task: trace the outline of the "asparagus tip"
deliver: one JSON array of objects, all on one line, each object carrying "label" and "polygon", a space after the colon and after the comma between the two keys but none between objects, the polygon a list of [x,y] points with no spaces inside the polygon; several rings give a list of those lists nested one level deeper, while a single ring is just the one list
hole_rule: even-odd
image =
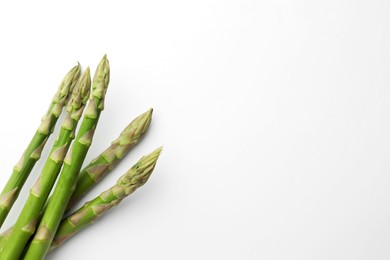
[{"label": "asparagus tip", "polygon": [[82,110],[79,111],[80,108],[84,106],[87,102],[89,97],[91,84],[90,71],[88,66],[78,81],[72,92],[72,95],[68,103],[67,107],[67,111],[70,112],[74,109],[76,109],[75,113],[76,112],[78,111],[77,115],[79,115],[76,117],[81,116],[81,114]]},{"label": "asparagus tip", "polygon": [[[140,160],[135,166],[137,169],[142,168],[148,168],[152,165],[154,166],[157,162],[158,159],[162,152],[163,148],[162,146],[158,148],[151,153],[147,155],[142,157]],[[140,166],[138,164],[142,165],[142,167],[138,167]]]},{"label": "asparagus tip", "polygon": [[85,105],[89,97],[90,92],[91,88],[91,82],[90,69],[91,68],[87,67],[79,81],[80,82],[79,89],[81,95],[82,103]]},{"label": "asparagus tip", "polygon": [[[121,137],[119,138],[120,140],[120,144],[123,145],[133,142],[131,141],[142,137],[146,132],[151,124],[153,112],[152,108],[150,109],[139,116],[130,123],[122,133]],[[131,139],[129,139],[128,134],[131,133]]]},{"label": "asparagus tip", "polygon": [[139,176],[135,179],[141,179],[141,183],[143,184],[148,180],[152,173],[157,163],[157,161],[162,152],[163,148],[162,146],[155,150],[151,153],[141,158],[135,166],[134,166],[136,171],[139,172]]},{"label": "asparagus tip", "polygon": [[99,63],[97,68],[93,79],[92,90],[92,96],[94,96],[101,99],[104,99],[108,86],[110,78],[110,71],[109,62],[106,54],[102,59]]},{"label": "asparagus tip", "polygon": [[117,185],[126,187],[125,193],[128,195],[135,191],[139,187],[146,183],[153,171],[156,165],[158,159],[161,153],[163,148],[159,147],[151,153],[147,155],[142,157],[134,166],[130,168],[128,172],[124,175],[117,181]]}]

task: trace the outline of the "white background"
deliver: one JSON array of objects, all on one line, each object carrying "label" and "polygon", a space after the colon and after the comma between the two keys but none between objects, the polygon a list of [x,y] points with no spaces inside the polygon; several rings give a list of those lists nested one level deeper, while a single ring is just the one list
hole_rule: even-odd
[{"label": "white background", "polygon": [[[203,0],[193,1],[65,1],[61,4],[50,1],[1,1],[0,6],[0,79],[1,85],[0,182],[4,184],[35,130],[62,77],[77,61],[94,69],[104,53],[108,54],[112,71],[106,105],[87,162],[107,146],[134,117],[151,107],[155,109],[152,127],[144,140],[87,198],[92,198],[113,184],[116,179],[140,157],[161,145],[165,148],[154,174],[146,185],[95,224],[73,238],[46,259],[95,259],[267,259],[272,260],[301,259],[390,259],[390,1],[308,1]],[[20,210],[28,190],[42,167],[43,159],[37,166],[5,226],[10,226]]]}]

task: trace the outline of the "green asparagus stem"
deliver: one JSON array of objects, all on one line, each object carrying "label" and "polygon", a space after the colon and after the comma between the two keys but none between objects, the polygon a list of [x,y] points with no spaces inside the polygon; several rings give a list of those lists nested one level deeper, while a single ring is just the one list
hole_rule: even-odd
[{"label": "green asparagus stem", "polygon": [[19,161],[15,166],[12,174],[5,187],[0,195],[0,227],[1,227],[18,196],[25,182],[36,162],[40,159],[41,153],[47,141],[53,130],[66,102],[68,95],[75,85],[80,74],[80,65],[78,65],[71,69],[61,83],[57,92],[54,97],[50,106],[33,138]]},{"label": "green asparagus stem", "polygon": [[101,216],[114,206],[118,205],[121,201],[147,182],[155,167],[158,158],[163,148],[159,148],[148,155],[143,157],[124,175],[120,178],[114,186],[107,190],[91,201],[88,202],[82,207],[61,222],[54,239],[50,251],[62,244],[81,230],[96,221]]},{"label": "green asparagus stem", "polygon": [[[125,128],[117,139],[104,151],[98,156],[80,172],[76,188],[68,205],[68,210],[70,207],[69,205],[76,203],[106,175],[111,171],[114,167],[131,149],[135,145],[139,142],[149,128],[152,118],[153,109],[150,110],[142,114],[135,119]],[[13,227],[12,227],[0,235],[0,251],[1,251],[9,237]]]},{"label": "green asparagus stem", "polygon": [[112,142],[111,146],[109,147],[80,172],[76,188],[68,205],[68,209],[77,202],[98,182],[108,173],[112,170],[116,163],[124,157],[134,145],[136,145],[146,132],[150,125],[153,111],[151,108],[150,110],[137,117],[127,126],[116,140]]},{"label": "green asparagus stem", "polygon": [[52,197],[43,216],[37,231],[25,255],[24,259],[39,260],[44,258],[48,251],[62,217],[73,192],[75,190],[77,178],[86,155],[91,144],[98,120],[101,112],[104,108],[104,99],[109,81],[109,64],[105,55],[98,67],[93,80],[91,97],[81,126],[71,150],[67,155],[64,161],[64,167],[61,173]]},{"label": "green asparagus stem", "polygon": [[29,239],[35,232],[37,224],[41,216],[41,212],[60,171],[65,157],[70,145],[74,138],[74,134],[90,93],[91,83],[89,67],[88,67],[72,91],[72,96],[67,105],[67,115],[63,123],[58,137],[52,149],[40,176],[32,189],[23,209],[17,221],[1,254],[1,259],[18,260],[23,251],[25,246]]}]

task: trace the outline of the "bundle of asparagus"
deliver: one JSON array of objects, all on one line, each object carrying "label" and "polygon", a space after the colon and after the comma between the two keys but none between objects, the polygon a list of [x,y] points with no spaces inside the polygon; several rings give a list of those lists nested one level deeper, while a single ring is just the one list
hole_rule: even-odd
[{"label": "bundle of asparagus", "polygon": [[[104,108],[105,97],[110,78],[110,72],[109,63],[105,54],[98,66],[91,84],[90,71],[88,67],[82,74],[80,64],[71,69],[62,81],[38,129],[14,170],[0,196],[0,228],[4,222],[36,162],[40,159],[43,148],[54,129],[64,107],[66,107],[66,115],[62,124],[60,130],[40,175],[30,192],[29,196],[14,226],[0,234],[0,260],[9,260],[26,259],[37,260],[44,259],[47,253],[59,246],[82,229],[94,222],[114,206],[118,205],[122,200],[146,183],[154,169],[162,148],[157,149],[148,155],[144,156],[119,179],[115,185],[72,213],[69,212],[74,204],[80,201],[87,192],[91,189],[140,141],[147,131],[151,122],[153,110],[151,109],[137,117],[123,130],[118,138],[104,151],[83,169],[81,169],[90,146],[99,120],[100,115]],[[84,117],[76,134],[76,130],[85,108]],[[53,195],[48,196],[53,189]]]}]

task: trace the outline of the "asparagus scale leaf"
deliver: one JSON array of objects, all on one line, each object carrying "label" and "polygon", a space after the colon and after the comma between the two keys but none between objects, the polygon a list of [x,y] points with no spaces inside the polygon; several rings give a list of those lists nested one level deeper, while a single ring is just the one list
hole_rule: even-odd
[{"label": "asparagus scale leaf", "polygon": [[77,65],[69,71],[69,72],[62,81],[57,92],[54,97],[47,112],[44,116],[40,125],[30,143],[19,161],[15,166],[12,174],[0,195],[0,227],[1,227],[18,196],[23,186],[34,166],[36,162],[40,159],[41,153],[48,139],[51,134],[62,111],[68,97],[68,95],[72,90],[78,79],[80,74],[80,65]]},{"label": "asparagus scale leaf", "polygon": [[86,227],[91,224],[113,207],[117,205],[125,198],[132,194],[137,189],[145,184],[151,175],[154,169],[161,152],[163,148],[159,148],[148,155],[143,157],[127,172],[119,179],[115,185],[102,193],[94,199],[88,202],[83,206],[65,219],[61,223],[51,246],[51,250],[52,250],[61,245],[67,240]]},{"label": "asparagus scale leaf", "polygon": [[94,132],[101,112],[104,108],[104,99],[109,82],[109,63],[105,55],[99,64],[93,80],[91,96],[84,118],[79,131],[71,149],[64,161],[64,167],[61,172],[56,188],[54,190],[53,195],[48,205],[33,239],[28,248],[24,259],[40,260],[44,258],[50,246],[72,194],[76,186],[76,183],[80,170],[93,139]]},{"label": "asparagus scale leaf", "polygon": [[38,222],[41,216],[41,212],[44,207],[45,203],[61,169],[64,159],[74,137],[74,133],[80,119],[85,106],[88,100],[91,86],[91,82],[89,68],[87,68],[73,90],[71,98],[68,103],[67,108],[67,115],[61,127],[60,133],[54,144],[40,176],[31,190],[29,196],[19,217],[1,254],[2,259],[18,259],[22,253],[26,244],[35,231]]}]

